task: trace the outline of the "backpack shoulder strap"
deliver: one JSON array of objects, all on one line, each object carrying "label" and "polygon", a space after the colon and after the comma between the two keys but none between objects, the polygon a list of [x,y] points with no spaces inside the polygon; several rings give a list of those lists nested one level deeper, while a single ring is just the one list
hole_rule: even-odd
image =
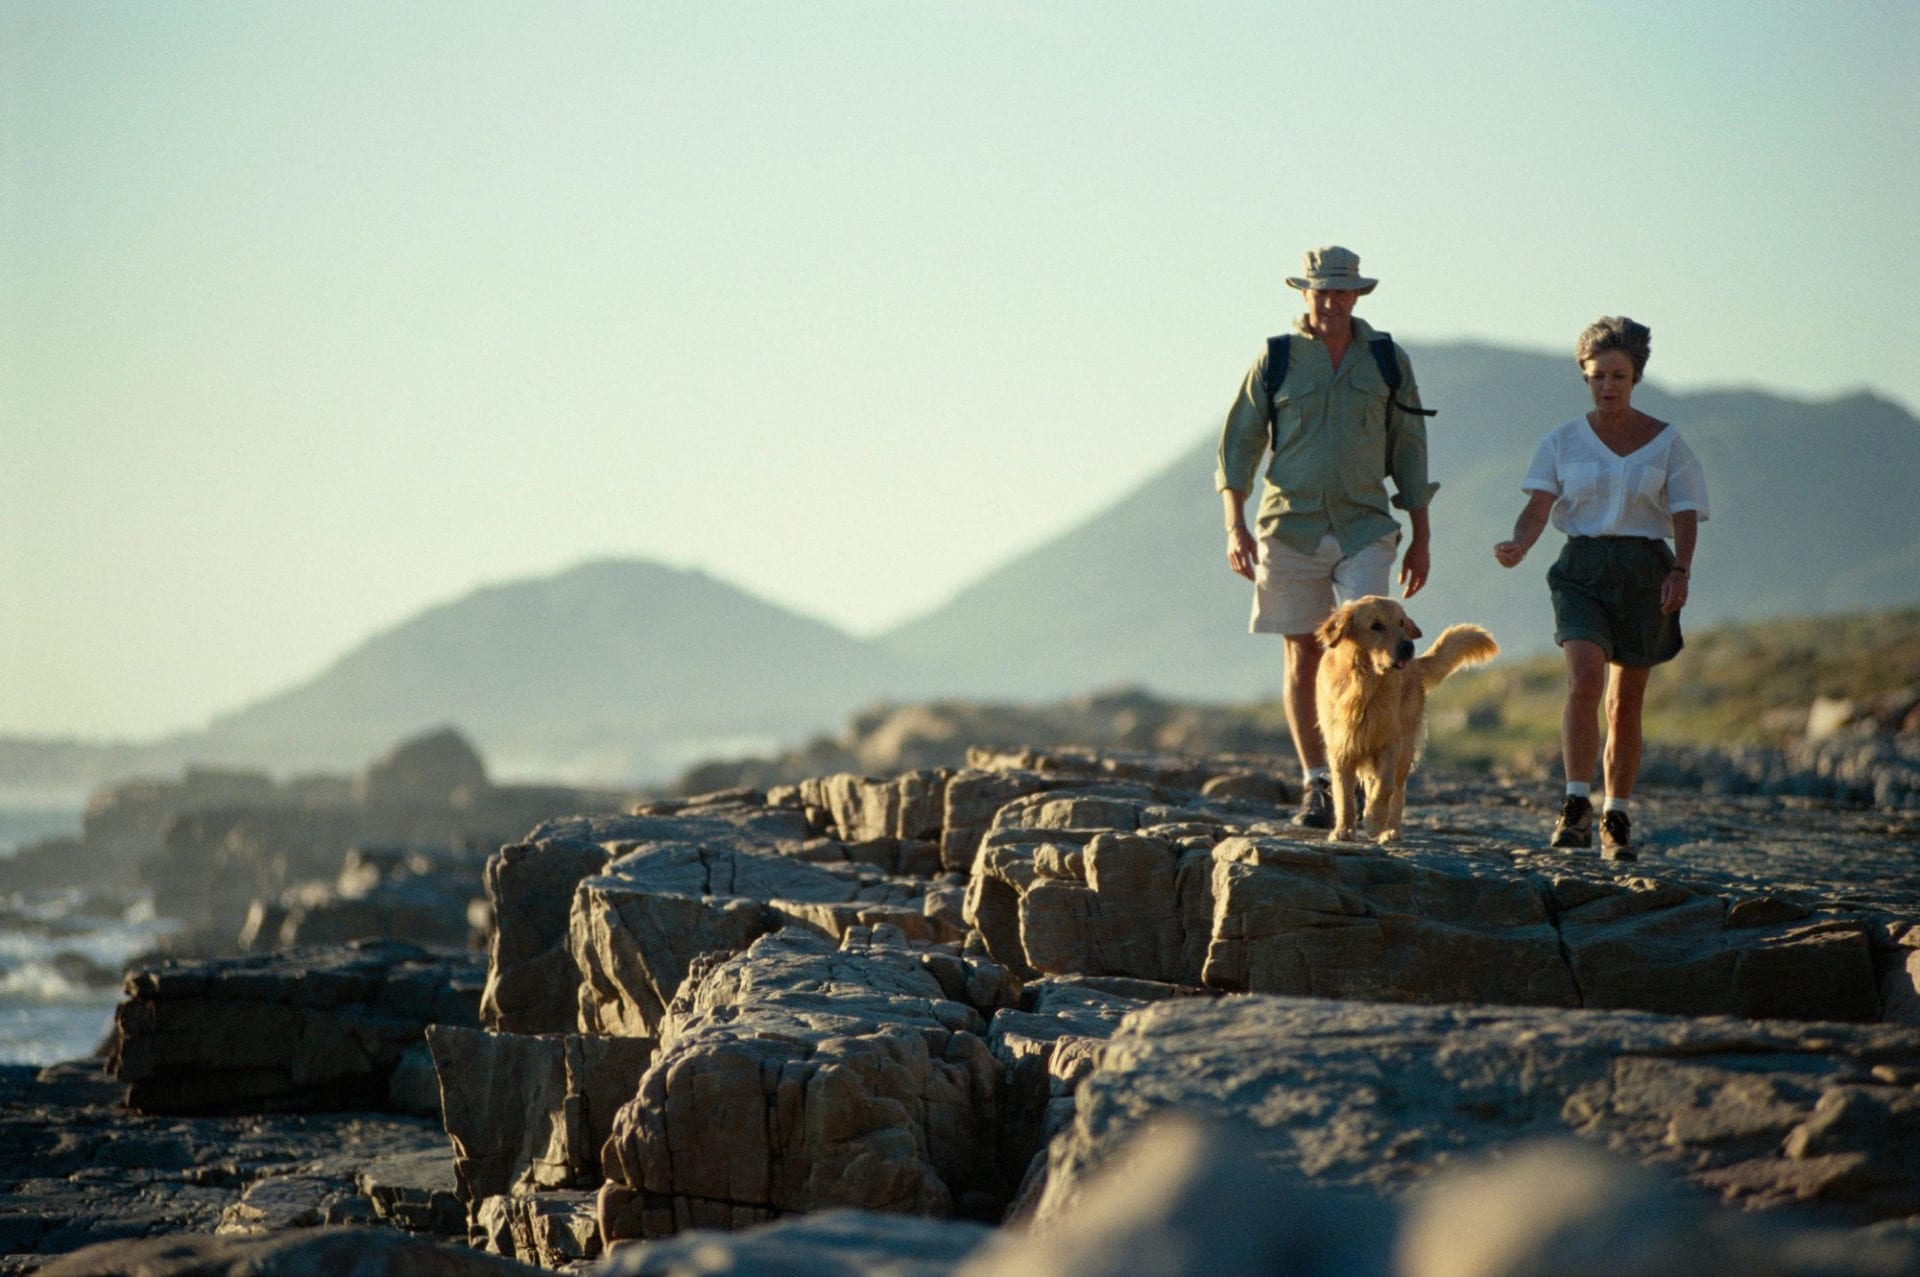
[{"label": "backpack shoulder strap", "polygon": [[1271,417],[1273,398],[1278,392],[1285,379],[1290,355],[1290,337],[1284,334],[1270,337],[1267,342],[1267,356],[1263,374],[1263,386],[1269,417]]},{"label": "backpack shoulder strap", "polygon": [[1390,332],[1377,331],[1369,343],[1374,360],[1388,388],[1390,408],[1418,416],[1429,417],[1437,415],[1437,410],[1419,409],[1412,408],[1398,402],[1397,398],[1402,382],[1401,371]]},{"label": "backpack shoulder strap", "polygon": [[1269,431],[1269,445],[1277,448],[1277,424],[1274,413],[1274,398],[1285,381],[1290,355],[1290,337],[1284,334],[1270,337],[1267,343],[1267,355],[1262,378],[1264,396],[1263,400]]},{"label": "backpack shoulder strap", "polygon": [[1371,353],[1391,395],[1398,395],[1402,379],[1398,361],[1395,357],[1391,334],[1384,332],[1377,332],[1370,342]]}]

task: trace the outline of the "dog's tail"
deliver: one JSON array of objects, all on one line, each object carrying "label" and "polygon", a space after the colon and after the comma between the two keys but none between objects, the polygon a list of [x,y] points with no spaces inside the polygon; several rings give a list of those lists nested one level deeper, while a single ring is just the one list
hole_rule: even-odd
[{"label": "dog's tail", "polygon": [[1459,668],[1483,663],[1498,654],[1500,649],[1490,633],[1480,626],[1469,624],[1456,624],[1443,631],[1429,650],[1414,661],[1426,689],[1431,690]]}]

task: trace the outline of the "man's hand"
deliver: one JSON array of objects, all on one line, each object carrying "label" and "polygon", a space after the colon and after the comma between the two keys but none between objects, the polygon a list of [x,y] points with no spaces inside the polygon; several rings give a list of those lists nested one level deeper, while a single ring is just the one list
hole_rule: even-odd
[{"label": "man's hand", "polygon": [[1257,560],[1257,545],[1249,530],[1242,524],[1227,530],[1227,556],[1229,565],[1233,571],[1251,581],[1255,579],[1255,564]]},{"label": "man's hand", "polygon": [[1409,543],[1401,563],[1399,579],[1403,592],[1403,597],[1412,598],[1425,586],[1430,568],[1428,542],[1423,538],[1416,538]]},{"label": "man's hand", "polygon": [[1499,564],[1507,569],[1517,566],[1524,558],[1530,547],[1520,542],[1511,540],[1496,543],[1493,549],[1494,556]]}]

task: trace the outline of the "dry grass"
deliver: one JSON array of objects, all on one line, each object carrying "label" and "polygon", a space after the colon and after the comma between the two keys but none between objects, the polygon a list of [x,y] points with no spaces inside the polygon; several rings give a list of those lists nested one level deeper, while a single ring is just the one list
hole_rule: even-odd
[{"label": "dry grass", "polygon": [[[1818,695],[1866,701],[1920,685],[1920,606],[1890,612],[1725,625],[1691,635],[1680,657],[1655,671],[1650,681],[1645,719],[1647,738],[1681,743],[1774,744],[1803,731],[1807,709]],[[1437,759],[1461,764],[1498,764],[1556,747],[1564,686],[1564,663],[1556,653],[1462,674],[1436,691],[1431,703],[1431,755]]]}]

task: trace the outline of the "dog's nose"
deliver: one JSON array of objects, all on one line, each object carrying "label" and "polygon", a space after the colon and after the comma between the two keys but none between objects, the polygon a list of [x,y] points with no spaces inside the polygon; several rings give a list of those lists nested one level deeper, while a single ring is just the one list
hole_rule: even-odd
[{"label": "dog's nose", "polygon": [[1395,660],[1401,662],[1410,661],[1414,655],[1414,645],[1411,639],[1402,638],[1395,646]]}]

